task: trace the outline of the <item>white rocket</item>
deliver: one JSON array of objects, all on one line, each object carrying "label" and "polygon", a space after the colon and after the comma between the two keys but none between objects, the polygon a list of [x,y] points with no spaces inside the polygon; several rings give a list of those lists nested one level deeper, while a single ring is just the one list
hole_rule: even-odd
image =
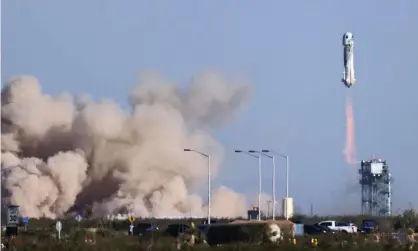
[{"label": "white rocket", "polygon": [[344,69],[342,81],[349,89],[356,82],[354,70],[354,38],[352,33],[350,32],[346,32],[343,36],[342,42],[344,47]]}]

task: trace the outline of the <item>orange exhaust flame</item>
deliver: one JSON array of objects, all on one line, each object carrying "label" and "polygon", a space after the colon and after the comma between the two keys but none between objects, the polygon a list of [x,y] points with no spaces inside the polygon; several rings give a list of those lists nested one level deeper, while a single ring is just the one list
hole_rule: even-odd
[{"label": "orange exhaust flame", "polygon": [[356,164],[356,155],[355,134],[355,128],[354,115],[351,100],[349,96],[347,96],[346,109],[346,142],[344,152],[346,162],[350,165],[354,167]]}]

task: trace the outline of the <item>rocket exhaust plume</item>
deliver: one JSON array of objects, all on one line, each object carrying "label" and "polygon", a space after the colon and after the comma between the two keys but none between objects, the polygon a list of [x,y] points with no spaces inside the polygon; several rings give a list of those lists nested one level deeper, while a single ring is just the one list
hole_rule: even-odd
[{"label": "rocket exhaust plume", "polygon": [[354,166],[356,165],[356,155],[355,134],[355,125],[353,109],[351,101],[351,97],[347,96],[346,105],[346,141],[344,152],[346,161],[349,165]]},{"label": "rocket exhaust plume", "polygon": [[[136,215],[141,217],[186,216],[192,215],[205,217],[207,209],[207,200],[197,195],[197,191],[204,190],[207,173],[207,161],[198,154],[184,153],[183,149],[188,148],[211,153],[213,177],[218,173],[224,148],[209,134],[215,129],[233,120],[236,114],[248,101],[251,87],[247,82],[232,83],[216,73],[208,72],[196,76],[188,85],[178,88],[158,74],[149,71],[141,75],[139,83],[129,95],[131,110],[127,112],[111,100],[95,102],[84,96],[74,98],[68,94],[53,96],[43,94],[37,79],[30,76],[22,76],[10,79],[2,90],[1,125],[2,196],[4,204],[10,203],[19,205],[21,214],[30,217],[60,217],[71,211],[83,212],[87,208],[91,208],[95,216],[126,212],[133,209]],[[245,197],[225,187],[212,192],[212,215],[219,217],[233,217],[246,215]]]}]

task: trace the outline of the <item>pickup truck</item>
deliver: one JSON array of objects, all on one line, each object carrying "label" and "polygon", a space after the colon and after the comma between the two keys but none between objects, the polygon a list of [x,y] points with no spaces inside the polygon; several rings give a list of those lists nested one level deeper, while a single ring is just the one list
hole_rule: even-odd
[{"label": "pickup truck", "polygon": [[379,227],[376,221],[374,220],[363,220],[362,224],[358,230],[358,232],[366,234],[371,233],[379,229]]},{"label": "pickup truck", "polygon": [[329,220],[331,221],[323,221],[318,223],[318,225],[327,227],[332,230],[347,233],[356,233],[357,231],[357,226],[351,223],[347,224],[348,223],[340,223],[335,221]]}]

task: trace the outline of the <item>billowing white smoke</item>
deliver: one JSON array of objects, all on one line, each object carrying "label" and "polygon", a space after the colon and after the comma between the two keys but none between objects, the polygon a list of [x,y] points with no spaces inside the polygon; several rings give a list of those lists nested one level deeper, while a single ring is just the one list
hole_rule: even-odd
[{"label": "billowing white smoke", "polygon": [[[53,97],[42,93],[38,81],[32,76],[22,76],[10,79],[2,91],[2,169],[3,173],[2,192],[9,203],[20,205],[21,215],[33,217],[59,217],[71,210],[81,210],[88,205],[93,205],[93,212],[97,215],[120,212],[130,207],[140,216],[169,216],[205,215],[205,202],[195,192],[205,183],[207,172],[207,159],[197,154],[182,151],[185,147],[211,153],[213,176],[217,173],[222,160],[223,148],[208,132],[233,119],[236,111],[248,101],[250,90],[249,83],[228,83],[222,76],[208,72],[197,76],[183,88],[176,87],[159,75],[151,72],[142,74],[138,85],[133,89],[129,98],[133,110],[129,113],[124,111],[115,103],[108,100],[93,102],[85,97],[72,98],[69,94]],[[212,203],[214,216],[230,217],[245,215],[246,205],[243,197],[223,187],[213,192]]]}]

